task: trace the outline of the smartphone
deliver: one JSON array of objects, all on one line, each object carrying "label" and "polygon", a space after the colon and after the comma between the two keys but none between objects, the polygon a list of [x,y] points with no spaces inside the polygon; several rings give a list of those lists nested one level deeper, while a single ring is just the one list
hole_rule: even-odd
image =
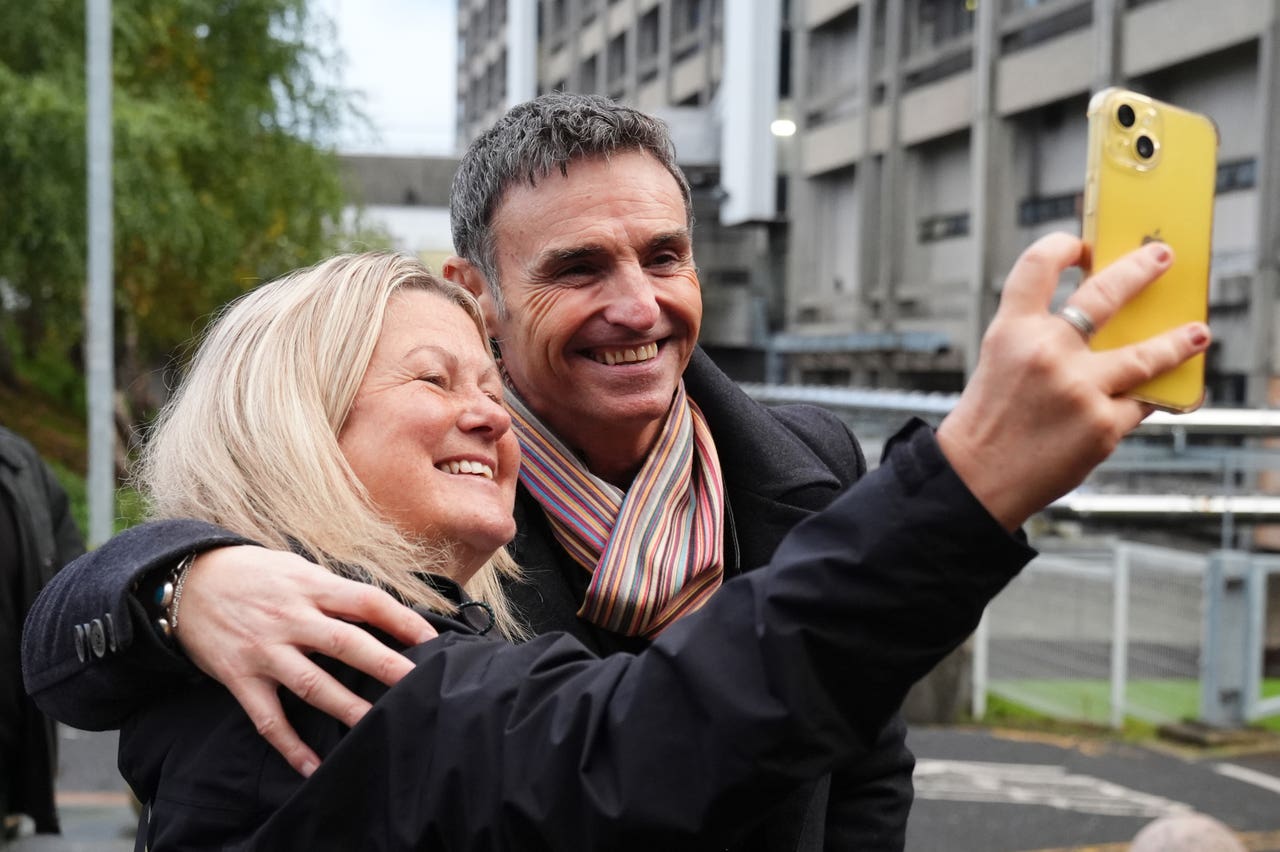
[{"label": "smartphone", "polygon": [[[1218,130],[1210,118],[1119,88],[1107,88],[1093,95],[1088,108],[1089,137],[1082,231],[1088,250],[1088,270],[1101,269],[1146,242],[1161,241],[1173,248],[1174,264],[1158,279],[1118,311],[1094,336],[1089,344],[1096,350],[1107,350],[1134,343],[1190,321],[1207,321],[1210,260],[1218,139]],[[1135,388],[1129,395],[1171,412],[1187,412],[1198,408],[1204,399],[1204,355],[1198,355],[1171,371]]]}]

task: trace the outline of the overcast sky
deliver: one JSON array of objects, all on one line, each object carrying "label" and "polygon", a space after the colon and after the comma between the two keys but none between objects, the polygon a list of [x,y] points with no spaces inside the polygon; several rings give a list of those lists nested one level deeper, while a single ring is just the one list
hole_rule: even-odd
[{"label": "overcast sky", "polygon": [[341,87],[362,93],[361,106],[375,127],[375,135],[348,129],[339,140],[339,149],[351,153],[438,154],[451,152],[454,144],[456,0],[310,0],[335,22],[345,61],[340,80]]}]

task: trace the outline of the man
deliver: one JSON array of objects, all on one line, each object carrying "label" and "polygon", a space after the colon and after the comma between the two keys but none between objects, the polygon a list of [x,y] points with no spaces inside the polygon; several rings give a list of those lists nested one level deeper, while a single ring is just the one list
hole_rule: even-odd
[{"label": "man", "polygon": [[[835,497],[866,469],[858,444],[833,416],[799,406],[770,411],[752,403],[695,348],[701,313],[691,241],[689,194],[663,127],[645,116],[600,98],[553,94],[514,108],[466,152],[453,188],[453,224],[457,255],[443,271],[478,295],[496,339],[526,460],[516,511],[519,532],[510,549],[527,574],[510,593],[534,631],[568,630],[601,654],[636,649],[713,592],[727,576],[763,565],[788,529]],[[201,555],[187,576],[179,637],[193,663],[229,686],[266,737],[306,774],[317,759],[284,722],[275,688],[278,683],[351,724],[368,708],[325,675],[297,649],[320,649],[390,684],[408,667],[362,630],[327,616],[367,621],[410,643],[431,635],[421,622],[397,609],[388,597],[317,571],[289,555],[228,547]],[[1048,393],[1083,367],[1080,357],[1046,359],[1005,343],[1005,364],[957,413],[943,449],[961,477],[996,518],[1015,517],[1061,485],[1061,471],[1011,464],[1001,453],[1033,458],[1040,427],[1081,430],[1081,466],[1097,462],[1099,431],[1112,441],[1138,421],[1141,411],[1108,402],[1103,423],[1095,400],[1070,394],[1049,420],[986,413],[1030,364],[1036,393]],[[27,685],[58,715],[84,727],[116,724],[157,689],[156,671],[194,671],[149,628],[144,591],[131,597],[130,585],[168,572],[181,521],[153,532],[153,545],[94,589],[63,589],[67,624],[109,613],[122,629],[120,653],[72,671],[32,649]],[[742,849],[902,848],[911,762],[897,721],[871,752],[813,789],[801,790],[744,832]],[[1075,242],[1023,271],[1040,285],[1079,257]],[[1064,329],[1039,306],[1020,320]],[[1020,444],[1007,440],[1004,420],[1014,424]],[[45,644],[28,634],[29,649]]]},{"label": "man", "polygon": [[84,552],[83,541],[70,513],[66,494],[31,444],[11,431],[0,426],[0,642],[0,767],[0,815],[6,823],[0,834],[0,847],[16,828],[16,817],[24,813],[33,819],[37,833],[57,833],[59,829],[54,802],[54,781],[56,766],[56,729],[23,691],[19,651],[22,622],[37,594],[59,568]]}]

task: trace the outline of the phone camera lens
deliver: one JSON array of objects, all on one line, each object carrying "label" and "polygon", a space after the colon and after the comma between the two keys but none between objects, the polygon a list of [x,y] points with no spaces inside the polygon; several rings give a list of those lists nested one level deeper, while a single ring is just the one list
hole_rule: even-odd
[{"label": "phone camera lens", "polygon": [[1144,159],[1149,159],[1155,154],[1155,144],[1151,137],[1145,135],[1141,135],[1136,138],[1135,149],[1139,156]]},{"label": "phone camera lens", "polygon": [[1117,111],[1116,117],[1121,126],[1128,128],[1133,126],[1136,121],[1136,115],[1132,107],[1127,104],[1122,104]]}]

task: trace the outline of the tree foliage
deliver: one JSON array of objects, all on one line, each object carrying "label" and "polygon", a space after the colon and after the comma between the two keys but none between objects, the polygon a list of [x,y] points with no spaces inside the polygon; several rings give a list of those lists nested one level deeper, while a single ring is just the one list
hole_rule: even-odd
[{"label": "tree foliage", "polygon": [[[336,60],[330,23],[315,19],[305,0],[113,0],[113,105],[114,266],[120,382],[132,381],[191,336],[218,306],[263,280],[319,259],[342,240],[339,223],[345,199],[335,153],[323,144],[340,121],[355,114],[350,98],[325,78]],[[45,352],[74,362],[83,330],[82,308],[86,271],[85,0],[43,0],[34,4],[0,3],[0,253],[0,302],[7,310],[20,357],[33,358]]]}]

